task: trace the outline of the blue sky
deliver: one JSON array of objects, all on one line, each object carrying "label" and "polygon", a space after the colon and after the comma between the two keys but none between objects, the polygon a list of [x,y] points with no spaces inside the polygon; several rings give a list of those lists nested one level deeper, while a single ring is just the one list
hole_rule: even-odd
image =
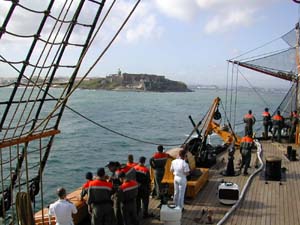
[{"label": "blue sky", "polygon": [[[182,81],[188,84],[208,84],[225,85],[227,74],[227,64],[226,60],[263,44],[282,35],[293,28],[299,17],[299,5],[290,0],[165,0],[142,0],[135,13],[117,40],[89,76],[104,76],[117,72],[119,67],[122,72],[135,73],[145,73],[163,75],[170,79]],[[82,69],[83,73],[93,61],[95,56],[99,55],[100,43],[109,40],[109,34],[118,27],[135,2],[131,0],[118,0],[108,23],[104,29],[104,33],[101,40],[98,40],[89,54],[87,60]],[[285,81],[281,81],[275,78],[250,74],[246,71],[244,73],[254,86],[277,86],[290,85]],[[0,54],[10,56],[11,47],[5,42],[9,39],[4,36],[0,41]],[[19,3],[36,8],[42,7],[41,1],[35,0],[24,0]],[[0,4],[0,23],[2,24],[5,13],[9,3],[2,2]],[[0,65],[1,75],[9,73]],[[113,0],[107,0],[106,9]],[[56,4],[62,3],[64,0],[57,0]],[[244,83],[241,78],[241,86]],[[112,25],[116,26],[113,30]]]}]

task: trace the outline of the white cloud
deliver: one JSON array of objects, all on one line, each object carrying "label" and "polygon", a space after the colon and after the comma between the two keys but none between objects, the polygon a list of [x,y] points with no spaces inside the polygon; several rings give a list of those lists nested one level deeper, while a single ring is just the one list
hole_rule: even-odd
[{"label": "white cloud", "polygon": [[167,16],[187,21],[192,20],[197,14],[197,5],[195,1],[196,0],[155,0],[156,5],[160,11],[167,15]]},{"label": "white cloud", "polygon": [[224,32],[229,31],[237,27],[241,27],[242,26],[244,27],[249,25],[253,23],[252,14],[254,14],[250,11],[246,11],[248,10],[243,11],[239,10],[240,11],[234,11],[223,13],[225,14],[222,13],[213,17],[209,22],[207,22],[204,28],[205,33],[209,34],[219,32]]},{"label": "white cloud", "polygon": [[249,1],[233,0],[168,0],[155,0],[156,5],[161,12],[168,16],[175,18],[179,20],[184,20],[188,21],[197,18],[197,16],[205,14],[207,16],[200,19],[206,18],[204,29],[204,33],[211,34],[217,32],[227,32],[232,30],[238,27],[244,27],[254,23],[257,18],[257,13],[269,5],[281,0],[251,0]]},{"label": "white cloud", "polygon": [[198,5],[201,9],[211,9],[223,7],[224,5],[233,4],[231,3],[235,1],[236,0],[195,0]]},{"label": "white cloud", "polygon": [[[156,39],[160,37],[163,32],[163,28],[158,24],[157,17],[153,12],[153,5],[147,2],[141,2],[136,9],[133,15],[128,24],[125,28],[125,33],[124,37],[127,42],[134,42],[145,39]],[[131,4],[127,2],[124,1],[123,4],[124,12],[128,13],[129,11],[132,7],[132,2]],[[128,6],[130,7],[126,7],[126,5]]]},{"label": "white cloud", "polygon": [[[138,6],[131,17],[121,33],[117,40],[119,42],[124,42],[129,43],[147,39],[155,39],[159,38],[163,31],[162,27],[158,24],[157,20],[157,16],[153,12],[153,5],[148,2],[142,2]],[[108,18],[103,30],[102,35],[107,36],[101,39],[107,40],[110,39],[111,35],[115,33],[118,28],[119,28],[134,6],[133,3],[125,0],[121,0],[116,2],[115,6],[111,12],[111,14]]]},{"label": "white cloud", "polygon": [[257,18],[256,14],[268,4],[272,4],[272,2],[279,0],[253,0],[249,1],[231,0],[196,0],[197,3],[201,11],[202,10],[208,12],[213,15],[209,19],[204,28],[204,32],[208,34],[219,32],[226,32],[231,31],[239,27],[245,27],[250,25],[254,23]]},{"label": "white cloud", "polygon": [[126,31],[126,37],[127,41],[132,42],[136,41],[143,38],[148,39],[159,38],[163,32],[161,27],[160,29],[157,24],[156,19],[154,15],[151,15],[144,18],[143,23],[140,23],[133,27],[133,26]]}]

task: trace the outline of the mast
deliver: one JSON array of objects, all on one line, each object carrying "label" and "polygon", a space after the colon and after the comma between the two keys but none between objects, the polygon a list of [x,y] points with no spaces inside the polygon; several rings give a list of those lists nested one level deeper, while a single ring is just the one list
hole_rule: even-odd
[{"label": "mast", "polygon": [[[300,95],[299,86],[300,69],[299,46],[299,33],[300,35],[299,28],[299,21],[296,25],[295,29],[296,31],[296,58],[297,72],[296,89],[296,105],[297,113],[299,113],[300,111],[300,101],[299,103],[300,98],[299,93]],[[300,132],[299,121],[296,128],[295,137],[295,144],[299,144],[300,140],[299,139],[299,130]]]}]

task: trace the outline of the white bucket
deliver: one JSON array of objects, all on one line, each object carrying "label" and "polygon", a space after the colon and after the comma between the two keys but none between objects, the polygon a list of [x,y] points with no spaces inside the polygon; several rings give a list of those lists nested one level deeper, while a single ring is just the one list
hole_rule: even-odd
[{"label": "white bucket", "polygon": [[160,212],[160,220],[166,225],[181,225],[181,223],[182,209],[179,207],[172,208],[167,205],[162,205]]}]

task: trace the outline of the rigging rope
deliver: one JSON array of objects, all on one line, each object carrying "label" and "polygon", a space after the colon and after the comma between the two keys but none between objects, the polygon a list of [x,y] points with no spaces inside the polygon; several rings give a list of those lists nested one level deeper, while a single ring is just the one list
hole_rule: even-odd
[{"label": "rigging rope", "polygon": [[[11,94],[9,101],[9,103],[6,108],[3,114],[2,119],[0,125],[0,130],[1,130],[8,114],[9,110],[11,106],[11,102],[12,102],[16,94],[18,89],[18,85],[22,78],[22,76],[24,73],[26,69],[26,64],[23,64],[23,66],[20,72],[15,86]],[[29,50],[26,57],[25,62],[28,62],[31,57],[33,53],[33,51],[37,43],[37,39],[35,37],[32,42]],[[46,12],[39,25],[39,27],[36,36],[39,36],[41,33],[44,26],[46,22],[47,16],[48,15]],[[48,6],[47,11],[49,13],[54,3],[54,0],[51,0]],[[14,118],[20,105],[18,105],[13,113],[11,118]],[[20,99],[22,100],[25,94],[25,92],[27,89],[27,87],[25,87],[25,89],[22,94]],[[13,121],[12,120],[9,122],[9,126],[11,125]],[[6,131],[4,137],[8,134],[7,133]]]},{"label": "rigging rope", "polygon": [[6,17],[4,21],[3,22],[2,26],[0,26],[0,40],[1,38],[4,33],[6,29],[6,27],[14,11],[15,7],[16,7],[18,2],[17,1],[17,0],[13,1],[12,0],[12,4]]},{"label": "rigging rope", "polygon": [[234,121],[234,125],[233,129],[235,130],[236,116],[237,110],[237,106],[238,90],[238,68],[236,72],[236,76],[235,91],[235,95],[234,110],[234,115],[233,117]]},{"label": "rigging rope", "polygon": [[232,106],[233,102],[232,104],[233,98],[233,78],[235,65],[233,63],[232,65],[231,73],[231,77],[230,92],[230,96],[229,111],[229,118],[230,122],[232,118]]},{"label": "rigging rope", "polygon": [[[179,146],[182,144],[165,144],[153,142],[142,140],[138,138],[132,137],[122,133],[114,130],[95,121],[85,116],[81,113],[66,105],[66,107],[74,113],[97,126],[102,128],[110,132],[126,138],[139,142],[149,144],[156,145],[173,146]],[[12,68],[19,72],[19,70],[14,66],[10,64],[9,64]],[[25,78],[31,82],[33,82],[31,79],[24,75]],[[56,98],[49,93],[48,94],[50,97],[54,98]],[[195,129],[191,132],[194,133]],[[189,137],[192,135],[191,133]],[[1,57],[3,58],[3,56],[0,56]],[[10,84],[15,84],[13,83],[12,83]]]},{"label": "rigging rope", "polygon": [[[158,145],[161,143],[149,142],[151,141],[146,141],[126,135],[111,129],[96,122],[88,118],[74,110],[67,106],[69,109],[83,118],[102,128],[107,130],[111,132],[121,136],[124,137],[129,138],[129,139],[144,143],[156,145]],[[97,60],[96,62],[98,62],[100,57],[102,57],[104,53],[112,43],[113,41],[116,37],[125,24],[127,20],[125,20],[124,24],[121,27],[113,39],[107,47],[106,49]],[[162,145],[169,146],[177,146],[181,144],[171,144],[173,145],[168,144],[164,144]],[[139,2],[139,0],[136,5],[133,9],[133,11],[128,15],[130,16]],[[32,82],[30,78],[26,78]],[[4,58],[2,55],[1,58]],[[14,66],[12,67],[16,69]],[[11,63],[10,65],[12,66]]]},{"label": "rigging rope", "polygon": [[30,12],[37,14],[43,14],[47,12],[45,11],[39,11],[31,9],[19,3],[17,5],[22,8]]},{"label": "rigging rope", "polygon": [[233,60],[240,57],[252,52],[264,47],[282,38],[284,35],[281,35],[281,36],[274,39],[262,45],[250,50],[245,52],[246,53],[241,54],[230,59],[231,60]]},{"label": "rigging rope", "polygon": [[[110,132],[126,138],[139,142],[149,144],[155,145],[172,146],[179,146],[182,144],[169,144],[159,143],[142,140],[138,138],[132,137],[130,136],[114,130],[106,126],[102,125],[102,124],[91,119],[85,116],[81,113],[70,107],[71,106],[66,105],[66,109],[67,108],[74,113],[86,120],[92,123],[97,126],[102,128]],[[25,79],[30,80],[28,81],[33,82],[32,80],[25,75],[23,75]],[[10,65],[12,68],[19,72],[19,71],[15,66],[11,65]],[[47,93],[48,95],[54,99],[56,99],[54,96],[49,93]],[[195,128],[190,135],[189,137],[195,132]],[[7,84],[10,85],[15,83],[10,83],[12,84]],[[41,88],[43,91],[42,87],[38,87]],[[1,57],[3,58],[3,56],[0,56]]]},{"label": "rigging rope", "polygon": [[[149,144],[155,145],[172,146],[179,146],[182,144],[167,144],[157,143],[149,141],[147,141],[132,137],[119,132],[111,129],[105,126],[100,124],[100,123],[94,121],[87,117],[75,110],[68,106],[66,106],[67,108],[76,114],[88,121],[110,132],[126,138],[139,142]],[[193,131],[194,132],[195,128]]]},{"label": "rigging rope", "polygon": [[[49,83],[46,87],[42,100],[43,98],[45,100],[47,95],[45,93],[47,93],[50,87],[50,85],[58,68],[58,66],[61,60],[69,41],[69,39],[76,24],[75,22],[71,24],[70,24],[63,38],[63,42],[59,47],[56,52],[54,58],[53,56],[52,64],[56,65],[53,69],[52,74],[50,68],[48,71],[43,81],[43,85],[47,83],[47,79],[49,79]],[[74,15],[73,16],[73,21],[77,21],[77,20],[83,4],[82,2],[78,7]],[[44,58],[43,66],[45,65],[53,47],[55,46],[51,45],[49,49],[45,59]],[[38,87],[38,80],[39,80],[42,73],[41,69],[39,73],[38,72],[38,77],[34,83],[34,87]],[[35,117],[37,118],[39,116],[40,112],[42,106],[44,101],[42,101],[40,105],[38,107],[37,112]],[[67,9],[65,13],[64,18],[65,19],[72,5],[73,0],[72,0]],[[49,41],[56,27],[57,23],[58,22],[56,22],[51,31],[51,33],[48,37],[48,41]],[[62,27],[61,23],[55,35],[54,41],[56,40]],[[51,117],[50,117],[45,125],[43,129],[45,129],[48,124],[49,120],[50,122]],[[42,54],[41,54],[36,64],[40,63],[39,62],[42,58]],[[30,113],[30,115],[33,110],[36,103],[34,103],[31,109]],[[63,12],[64,8],[66,4],[65,4],[59,16],[61,16]],[[41,89],[40,88],[37,97],[42,93]],[[32,126],[32,129],[34,129],[36,122],[34,122]],[[47,45],[45,45],[43,51],[41,52],[45,52]],[[34,72],[36,69],[35,67],[32,75],[33,77]],[[32,94],[33,92],[33,88],[31,93]]]},{"label": "rigging rope", "polygon": [[220,101],[221,106],[224,112],[225,121],[227,122],[230,129],[236,140],[236,135],[234,129],[233,129],[229,120],[226,112],[222,101]]},{"label": "rigging rope", "polygon": [[263,97],[250,82],[239,69],[240,68],[237,68],[237,72],[242,75],[242,76],[253,90],[257,95],[263,102],[266,106],[268,106],[269,109],[270,107],[268,103]]},{"label": "rigging rope", "polygon": [[225,92],[226,90],[225,95],[225,107],[224,111],[227,112],[227,108],[228,102],[227,103],[228,96],[228,92],[229,78],[229,72],[230,64],[228,60],[227,66],[227,70],[226,83],[226,87]]},{"label": "rigging rope", "polygon": [[[78,89],[78,88],[82,82],[89,74],[99,62],[115,40],[118,36],[121,31],[127,23],[129,19],[132,15],[136,8],[139,4],[141,0],[138,0],[132,9],[129,14],[124,21],[116,33],[108,44],[92,65],[84,75],[78,82],[65,97],[65,99],[56,105],[56,106],[49,114],[47,118],[46,118],[38,125],[36,127],[32,132],[41,126],[42,126],[55,111],[64,104],[73,93],[74,91]],[[94,36],[88,46],[88,47],[82,56],[79,60],[77,66],[78,67],[80,66],[82,62],[84,57],[86,54],[88,49],[91,45],[91,44],[94,40],[100,28],[99,26]]]},{"label": "rigging rope", "polygon": [[[282,49],[269,52],[264,53],[257,55],[245,58],[238,60],[241,62],[246,62],[254,60],[258,58],[261,59],[266,58],[277,55],[280,53],[289,52],[287,51],[293,50],[296,48],[294,47],[288,47],[290,48],[286,48]],[[264,67],[267,68],[269,67]]]}]

